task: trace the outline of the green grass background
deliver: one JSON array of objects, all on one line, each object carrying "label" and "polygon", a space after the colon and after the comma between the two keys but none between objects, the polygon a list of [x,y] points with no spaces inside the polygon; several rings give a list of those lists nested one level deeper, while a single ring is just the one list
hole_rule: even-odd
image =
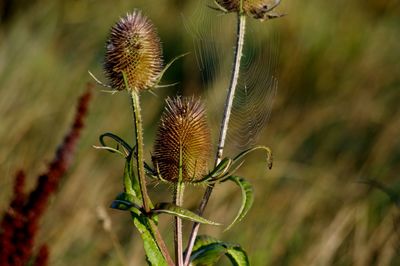
[{"label": "green grass background", "polygon": [[[361,178],[373,178],[400,194],[400,8],[397,0],[318,1],[299,1],[284,0],[278,11],[289,14],[269,24],[280,33],[279,86],[270,121],[260,141],[274,149],[275,166],[265,174],[265,164],[255,155],[241,172],[255,185],[256,200],[247,217],[230,231],[225,233],[220,229],[205,227],[200,231],[243,245],[254,265],[400,265],[399,211],[384,193],[357,182]],[[101,64],[109,28],[120,16],[139,7],[153,20],[161,36],[166,61],[192,49],[190,37],[182,25],[182,17],[192,13],[199,2],[192,0],[78,1],[21,0],[3,2],[3,12],[6,2],[12,7],[2,14],[0,33],[0,212],[4,212],[10,199],[14,174],[21,168],[27,171],[29,189],[34,185],[36,176],[43,172],[71,122],[77,97],[90,80],[88,69],[103,79]],[[51,265],[120,265],[110,234],[104,230],[96,212],[98,206],[107,207],[116,194],[121,191],[123,163],[118,157],[92,148],[101,133],[110,131],[132,141],[131,111],[126,93],[109,94],[96,87],[90,111],[74,163],[43,218],[38,244],[46,242],[50,245]],[[181,81],[175,88],[158,91],[158,97],[143,94],[143,109],[146,131],[145,136],[147,155],[151,150],[154,133],[165,95],[201,93],[194,68],[186,59],[176,64],[167,75],[166,82]],[[128,214],[108,209],[113,232],[122,246],[123,253],[130,265],[142,265],[144,254],[137,232],[133,229]],[[234,186],[217,186],[205,215],[212,220],[228,223],[240,204],[240,194]],[[186,193],[187,207],[194,208],[203,191],[203,187],[193,187]],[[171,189],[160,184],[151,189],[156,199],[167,199]],[[162,218],[161,225],[164,236],[171,241],[173,227],[170,219]],[[208,116],[218,116],[222,107]]]}]

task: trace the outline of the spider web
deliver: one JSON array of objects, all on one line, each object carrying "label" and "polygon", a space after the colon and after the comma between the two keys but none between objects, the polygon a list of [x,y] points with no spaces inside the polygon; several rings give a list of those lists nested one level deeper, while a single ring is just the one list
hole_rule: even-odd
[{"label": "spider web", "polygon": [[[265,128],[270,118],[274,97],[276,95],[278,83],[277,76],[279,38],[275,32],[271,31],[272,27],[270,21],[262,22],[247,17],[247,23],[243,55],[240,70],[240,74],[229,125],[227,141],[225,147],[229,152],[246,149],[257,144],[257,140]],[[236,34],[236,13],[224,14],[208,7],[213,5],[213,1],[199,1],[196,11],[188,18],[184,18],[185,27],[192,38],[196,61],[201,74],[202,85],[206,92],[208,108],[208,113],[214,128],[218,128],[222,118],[229,80],[231,75]]]}]

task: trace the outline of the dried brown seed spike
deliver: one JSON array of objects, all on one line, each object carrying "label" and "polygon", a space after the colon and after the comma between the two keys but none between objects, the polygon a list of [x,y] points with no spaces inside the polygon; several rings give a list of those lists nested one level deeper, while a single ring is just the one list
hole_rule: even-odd
[{"label": "dried brown seed spike", "polygon": [[113,89],[120,90],[125,89],[125,85],[122,72],[126,73],[129,89],[138,91],[151,88],[156,83],[163,66],[162,53],[162,49],[160,40],[152,22],[139,11],[135,10],[132,14],[129,13],[113,26],[106,44],[106,50],[104,66],[105,73],[110,85]]},{"label": "dried brown seed spike", "polygon": [[155,167],[159,172],[162,178],[171,182],[178,182],[180,157],[182,153],[182,182],[190,182],[201,179],[208,169],[208,163],[211,152],[211,134],[206,120],[205,109],[201,101],[194,98],[184,98],[178,97],[173,99],[169,98],[166,101],[167,105],[161,119],[155,142],[153,156],[152,160]]}]

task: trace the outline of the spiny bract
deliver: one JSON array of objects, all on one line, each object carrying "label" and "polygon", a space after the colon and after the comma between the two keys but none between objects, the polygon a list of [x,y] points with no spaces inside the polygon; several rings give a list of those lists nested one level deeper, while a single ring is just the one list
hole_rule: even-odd
[{"label": "spiny bract", "polygon": [[139,11],[135,10],[133,13],[129,13],[112,27],[109,38],[106,44],[106,50],[104,66],[105,73],[109,81],[110,86],[114,89],[119,90],[125,89],[125,85],[122,72],[125,73],[129,87],[129,89],[138,91],[150,88],[154,86],[162,69],[163,62],[162,57],[162,49],[160,40],[152,22]]},{"label": "spiny bract", "polygon": [[152,160],[155,168],[159,171],[161,178],[170,182],[178,182],[180,160],[182,163],[182,182],[189,182],[201,179],[204,174],[206,174],[211,150],[211,137],[210,130],[207,124],[204,106],[201,101],[194,98],[184,98],[178,97],[173,99],[167,98],[166,103],[166,107],[161,119],[155,142]]}]

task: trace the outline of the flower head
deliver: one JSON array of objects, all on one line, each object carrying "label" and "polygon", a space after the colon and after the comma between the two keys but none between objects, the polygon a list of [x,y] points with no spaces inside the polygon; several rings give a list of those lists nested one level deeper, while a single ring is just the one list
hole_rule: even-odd
[{"label": "flower head", "polygon": [[279,5],[280,1],[281,0],[215,0],[217,4],[221,6],[224,9],[229,12],[240,12],[240,2],[242,1],[242,12],[248,16],[250,16],[256,19],[265,20],[265,19],[274,18],[282,15],[274,14],[270,13],[275,7]]},{"label": "flower head", "polygon": [[211,150],[211,137],[210,130],[207,124],[204,107],[200,101],[193,98],[184,98],[178,97],[173,99],[169,98],[166,101],[167,105],[161,119],[155,143],[153,157],[153,163],[156,168],[163,179],[172,182],[177,182],[179,177],[180,163],[182,171],[182,182],[189,182],[200,179],[206,173]]},{"label": "flower head", "polygon": [[142,15],[140,11],[135,10],[134,12],[125,16],[111,28],[110,36],[106,44],[106,50],[104,66],[105,73],[109,81],[110,86],[117,90],[121,90],[125,89],[125,85],[123,74],[124,72],[130,89],[138,91],[150,88],[154,86],[161,71],[163,63],[162,56],[162,48],[159,38],[152,22],[146,17]]}]

